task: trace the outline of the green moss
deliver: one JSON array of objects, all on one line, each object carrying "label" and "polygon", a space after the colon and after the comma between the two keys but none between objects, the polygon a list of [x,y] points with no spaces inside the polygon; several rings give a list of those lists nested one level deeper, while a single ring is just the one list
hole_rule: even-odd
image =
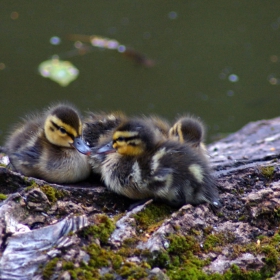
[{"label": "green moss", "polygon": [[262,253],[266,254],[265,255],[264,261],[266,265],[262,268],[262,270],[263,274],[267,276],[271,276],[275,273],[280,269],[279,256],[279,247],[278,250],[273,246],[269,245],[261,248]]},{"label": "green moss", "polygon": [[161,251],[157,253],[156,256],[151,255],[151,254],[149,251],[147,255],[148,259],[148,260],[151,266],[154,267],[166,268],[170,266],[171,262],[169,255],[167,252],[166,252]]},{"label": "green moss", "polygon": [[115,276],[111,274],[107,273],[102,276],[102,280],[114,280],[115,278]]},{"label": "green moss", "polygon": [[187,266],[183,267],[176,267],[167,271],[167,275],[173,280],[187,280],[185,279],[192,280],[197,280],[210,279],[209,276],[195,266]]},{"label": "green moss", "polygon": [[253,270],[245,270],[240,268],[236,265],[232,265],[230,269],[223,275],[223,278],[217,278],[218,276],[217,274],[213,275],[213,277],[217,277],[216,278],[212,278],[210,279],[216,280],[216,279],[235,280],[261,280],[265,279],[261,273],[257,271]]},{"label": "green moss", "polygon": [[222,248],[220,247],[223,246],[234,241],[235,237],[230,232],[222,233],[224,232],[220,232],[218,233],[210,234],[206,236],[203,246],[205,252],[214,251],[218,251]]},{"label": "green moss", "polygon": [[[88,266],[89,267],[93,268],[110,267],[116,271],[116,273],[127,279],[141,279],[147,276],[146,270],[151,267],[145,263],[141,263],[139,266],[133,263],[127,262],[120,255],[109,250],[106,250],[100,247],[96,244],[92,244],[86,248],[87,253],[91,256]],[[107,280],[110,274],[107,273],[106,278]]]},{"label": "green moss", "polygon": [[[118,277],[124,279],[147,279],[150,269],[156,267],[160,267],[165,274],[172,280],[190,279],[194,280],[256,280],[267,279],[280,270],[280,231],[271,237],[265,236],[259,236],[260,243],[256,241],[246,244],[239,245],[233,243],[235,237],[230,233],[225,232],[212,234],[213,229],[210,227],[202,231],[191,229],[186,235],[174,234],[166,237],[166,249],[153,254],[147,250],[143,251],[134,248],[138,240],[137,238],[130,238],[124,241],[122,247],[113,251],[107,244],[108,237],[114,228],[114,222],[103,214],[95,215],[95,225],[89,227],[83,231],[83,237],[87,238],[89,245],[82,249],[91,257],[87,264],[84,262],[79,264],[62,260],[62,271],[68,271],[72,279],[79,279],[83,280],[88,279],[112,280]],[[248,252],[255,255],[263,254],[264,267],[258,271],[254,269],[245,270],[234,265],[223,274],[207,274],[202,269],[209,264],[210,260],[200,259],[201,253],[218,250],[226,244],[230,244],[232,253],[227,257],[236,259],[240,254]],[[59,275],[55,272],[57,260],[53,260],[45,269],[44,279],[51,278],[52,275]],[[136,264],[125,260],[130,256],[138,256],[140,261]],[[197,237],[202,237],[203,234],[205,240],[201,247]],[[100,238],[102,247],[96,243],[96,238]],[[155,275],[154,277],[149,276],[149,279],[157,279]],[[62,273],[60,268],[59,272]]]},{"label": "green moss", "polygon": [[[38,184],[33,180],[31,180],[27,182],[30,184],[30,185],[25,188],[25,191],[28,191],[37,187],[38,188],[39,188]],[[29,177],[27,177],[26,182],[28,178]]]},{"label": "green moss", "polygon": [[53,274],[55,270],[58,260],[58,258],[55,258],[53,259],[47,263],[43,269],[42,276],[43,276],[43,280],[47,280],[51,279],[51,277]]},{"label": "green moss", "polygon": [[262,175],[268,179],[272,179],[275,172],[275,167],[273,166],[262,166],[264,167],[260,167],[260,171]]},{"label": "green moss", "polygon": [[204,244],[203,246],[205,251],[208,252],[211,250],[212,250],[219,245],[223,245],[225,243],[223,242],[224,236],[221,237],[223,238],[220,238],[221,234],[211,234],[207,236],[204,242]]},{"label": "green moss", "polygon": [[59,190],[55,188],[48,185],[43,185],[45,186],[41,186],[40,188],[46,195],[51,203],[53,203],[57,202],[58,199],[62,199],[66,194],[66,192],[62,190]]},{"label": "green moss", "polygon": [[237,219],[240,221],[244,221],[248,218],[244,215],[241,216]]},{"label": "green moss", "polygon": [[206,261],[200,260],[195,254],[201,252],[199,244],[194,237],[190,236],[174,235],[168,236],[169,246],[165,252],[163,251],[159,252],[155,255],[151,255],[148,259],[149,262],[152,267],[158,267],[167,269],[171,271],[174,271],[183,267],[197,267],[201,268],[202,266],[206,264]]},{"label": "green moss", "polygon": [[[262,239],[263,247],[254,246],[259,249],[259,252],[265,255],[265,267],[259,271],[253,270],[244,270],[234,265],[222,275],[217,273],[211,274],[206,274],[202,269],[204,266],[209,264],[209,262],[198,258],[201,252],[200,246],[194,237],[190,236],[176,235],[172,235],[168,237],[169,247],[166,251],[159,252],[156,256],[147,251],[142,251],[142,257],[147,258],[149,263],[142,261],[138,264],[127,262],[124,257],[120,255],[118,250],[114,252],[108,248],[103,248],[97,244],[93,243],[83,249],[90,255],[90,260],[87,264],[82,262],[79,267],[71,262],[62,261],[62,271],[68,271],[72,279],[90,280],[94,279],[107,280],[116,279],[118,276],[124,279],[147,279],[150,269],[154,267],[160,267],[171,280],[183,280],[187,279],[194,280],[255,280],[267,279],[276,273],[277,269],[279,254],[279,249],[276,244],[279,244],[280,236],[277,234],[271,238],[265,237]],[[45,268],[44,273],[44,279],[50,279],[53,274],[56,267],[57,259],[53,259]],[[105,274],[101,275],[99,269],[103,267],[108,269]],[[133,240],[128,240],[125,246],[129,246]],[[216,243],[216,238],[211,241]],[[149,278],[150,279],[158,279],[156,278]]]},{"label": "green moss", "polygon": [[6,199],[7,199],[7,195],[0,193],[0,201],[2,201]]},{"label": "green moss", "polygon": [[123,241],[123,246],[128,247],[132,247],[137,244],[138,240],[137,238],[128,238]]},{"label": "green moss", "polygon": [[167,251],[172,254],[176,254],[178,255],[185,254],[190,251],[193,253],[197,253],[200,252],[200,247],[198,243],[194,237],[190,236],[174,235],[172,235],[168,237],[168,240],[171,242]]},{"label": "green moss", "polygon": [[92,269],[88,268],[86,269],[82,267],[78,267],[76,268],[72,268],[74,269],[67,270],[71,276],[71,279],[78,280],[95,280],[102,279],[97,269]]},{"label": "green moss", "polygon": [[172,208],[166,205],[162,204],[156,204],[152,203],[152,204],[147,205],[147,207],[142,211],[137,214],[133,215],[136,221],[138,228],[146,231],[153,230],[161,224],[167,216],[169,216],[172,212]]},{"label": "green moss", "polygon": [[92,243],[94,244],[89,245],[86,249],[87,252],[90,256],[89,266],[95,268],[100,268],[104,266],[106,267],[110,265],[111,263],[110,253],[100,247],[96,244]]},{"label": "green moss", "polygon": [[150,266],[146,267],[145,268],[145,264],[142,263],[142,265],[135,265],[137,264],[127,262],[127,263],[124,264],[119,271],[119,274],[126,279],[130,280],[137,279],[143,279],[143,278],[148,276],[147,269]]},{"label": "green moss", "polygon": [[103,243],[107,243],[108,239],[114,230],[115,228],[115,223],[109,217],[104,214],[97,214],[99,215],[95,215],[94,221],[94,225],[91,225],[85,228],[80,232],[80,236],[81,236],[90,240],[92,240],[92,238],[97,238]]}]

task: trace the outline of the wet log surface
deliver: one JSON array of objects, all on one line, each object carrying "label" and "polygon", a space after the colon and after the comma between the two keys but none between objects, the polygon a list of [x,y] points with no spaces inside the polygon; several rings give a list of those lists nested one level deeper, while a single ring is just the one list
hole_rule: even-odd
[{"label": "wet log surface", "polygon": [[[110,192],[95,178],[83,183],[72,185],[57,185],[33,178],[27,178],[6,168],[4,164],[0,168],[0,242],[0,279],[232,279],[280,279],[280,235],[279,231],[280,209],[280,179],[279,158],[280,136],[280,118],[249,123],[241,130],[207,147],[216,178],[223,207],[215,211],[205,204],[197,206],[186,205],[179,209],[175,209],[150,201],[132,208],[133,201]],[[2,163],[7,159],[2,154]]]}]

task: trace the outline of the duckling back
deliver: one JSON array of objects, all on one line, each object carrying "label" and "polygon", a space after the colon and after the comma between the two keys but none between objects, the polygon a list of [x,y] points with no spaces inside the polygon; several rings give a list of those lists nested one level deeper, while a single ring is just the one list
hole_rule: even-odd
[{"label": "duckling back", "polygon": [[83,180],[89,176],[90,172],[90,167],[87,161],[87,156],[80,153],[74,148],[75,144],[75,139],[79,138],[81,134],[81,121],[77,110],[71,105],[58,104],[40,114],[32,115],[25,119],[12,131],[5,144],[5,150],[10,160],[12,167],[17,171],[25,175],[39,178],[56,183],[71,183]]},{"label": "duckling back", "polygon": [[220,205],[218,193],[215,180],[211,173],[211,170],[207,162],[202,155],[200,155],[188,146],[172,141],[166,141],[159,145],[151,158],[151,181],[147,187],[154,190],[154,196],[156,199],[165,201],[170,205],[179,207],[188,203],[195,205],[207,202],[216,207]]}]

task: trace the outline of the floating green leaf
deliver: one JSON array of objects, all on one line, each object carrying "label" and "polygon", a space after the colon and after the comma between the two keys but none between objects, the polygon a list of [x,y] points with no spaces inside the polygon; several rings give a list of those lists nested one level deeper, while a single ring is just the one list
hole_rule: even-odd
[{"label": "floating green leaf", "polygon": [[50,79],[65,87],[66,86],[78,77],[79,71],[71,62],[67,61],[62,61],[56,58],[54,59],[49,60],[42,62],[39,66],[39,71],[42,76]]}]

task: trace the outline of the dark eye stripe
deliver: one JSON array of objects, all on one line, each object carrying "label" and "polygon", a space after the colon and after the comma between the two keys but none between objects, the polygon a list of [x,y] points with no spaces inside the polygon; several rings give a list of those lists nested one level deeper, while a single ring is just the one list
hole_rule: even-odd
[{"label": "dark eye stripe", "polygon": [[113,139],[113,143],[115,143],[119,141],[123,141],[127,142],[131,140],[137,139],[140,137],[136,136],[132,136],[130,137],[120,137],[114,140]]},{"label": "dark eye stripe", "polygon": [[[55,122],[51,121],[52,125],[58,130],[62,129],[61,128],[61,127],[56,124]],[[70,137],[73,139],[75,138],[73,134],[70,133],[65,130],[65,133]]]}]

